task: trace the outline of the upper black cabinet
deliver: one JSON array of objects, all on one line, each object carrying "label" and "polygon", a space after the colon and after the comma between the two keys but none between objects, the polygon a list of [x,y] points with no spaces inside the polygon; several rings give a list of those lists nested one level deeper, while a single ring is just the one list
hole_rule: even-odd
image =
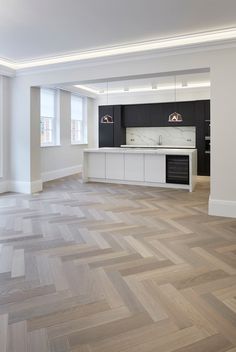
[{"label": "upper black cabinet", "polygon": [[[123,107],[123,125],[126,127],[155,127],[180,126],[191,126],[195,125],[195,111],[194,102],[190,101],[191,102],[182,102],[172,103],[174,102],[166,103],[145,104],[125,105]],[[174,123],[172,122],[168,122],[168,116],[174,112],[179,112],[183,117],[183,122],[178,122]]]},{"label": "upper black cabinet", "polygon": [[149,126],[151,125],[150,110],[147,104],[137,104],[133,105],[124,105],[123,108],[123,123],[124,127],[142,127]]},{"label": "upper black cabinet", "polygon": [[[191,126],[195,125],[196,116],[195,115],[195,106],[194,108],[195,102],[194,103],[190,101],[188,102],[177,102],[176,107],[177,105],[177,112],[181,114],[183,119],[183,121],[177,124],[179,124],[185,126]],[[170,122],[169,124],[171,124]]]},{"label": "upper black cabinet", "polygon": [[163,104],[147,104],[146,107],[147,108],[149,112],[150,124],[151,127],[163,127],[166,125],[165,116],[165,110]]}]

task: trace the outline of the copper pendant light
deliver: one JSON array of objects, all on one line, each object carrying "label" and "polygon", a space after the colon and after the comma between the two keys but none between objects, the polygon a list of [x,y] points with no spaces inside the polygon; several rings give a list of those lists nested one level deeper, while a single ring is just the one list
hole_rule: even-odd
[{"label": "copper pendant light", "polygon": [[[183,122],[183,119],[181,114],[175,111],[176,112],[174,112],[169,115],[168,122],[174,123],[175,122]],[[176,75],[175,77],[175,110],[176,108]]]},{"label": "copper pendant light", "polygon": [[[110,123],[114,123],[113,118],[111,115],[107,114],[106,114],[103,116],[102,117],[100,122],[103,123],[107,123],[105,124]],[[107,82],[107,106],[108,104],[108,80]]]}]

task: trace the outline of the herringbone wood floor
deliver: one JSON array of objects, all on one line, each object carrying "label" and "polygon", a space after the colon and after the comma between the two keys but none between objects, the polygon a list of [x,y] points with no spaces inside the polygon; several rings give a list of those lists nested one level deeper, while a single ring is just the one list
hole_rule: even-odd
[{"label": "herringbone wood floor", "polygon": [[46,184],[43,193],[30,196],[15,194],[1,195],[0,200],[0,348],[1,352],[73,352],[172,352],[209,352],[236,351],[236,220],[225,218],[209,217],[207,213],[208,179],[201,179],[194,194],[185,191],[132,186],[97,184],[82,184],[80,177],[76,176]]}]

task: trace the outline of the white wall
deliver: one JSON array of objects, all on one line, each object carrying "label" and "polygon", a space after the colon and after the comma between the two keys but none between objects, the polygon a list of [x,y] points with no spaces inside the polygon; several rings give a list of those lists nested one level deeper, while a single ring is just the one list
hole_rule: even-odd
[{"label": "white wall", "polygon": [[[30,183],[32,182],[31,167],[31,160],[35,160],[36,164],[40,163],[39,156],[39,145],[36,149],[32,142],[38,139],[38,131],[36,130],[31,131],[31,111],[30,90],[31,86],[28,84],[27,80],[20,77],[15,77],[12,81],[11,110],[11,114],[9,134],[10,144],[10,179],[15,191],[24,192],[28,192],[31,187]],[[31,137],[31,132],[33,133],[32,138]],[[33,152],[31,152],[31,146]]]},{"label": "white wall", "polygon": [[9,131],[10,109],[10,81],[11,79],[4,76],[0,76],[0,193],[8,190],[9,176]]},{"label": "white wall", "polygon": [[221,215],[236,217],[236,127],[235,106],[236,92],[235,88],[236,76],[236,50],[232,50],[226,55],[222,52],[218,53],[217,61],[212,65],[211,72],[212,91],[211,98],[211,114],[212,118],[211,127],[211,171],[212,175],[211,180],[210,214]]},{"label": "white wall", "polygon": [[83,149],[90,147],[96,146],[96,141],[94,137],[94,131],[93,129],[95,113],[94,108],[95,103],[93,99],[89,98],[87,100],[86,108],[87,112],[88,128],[88,144],[82,145],[71,145],[71,116],[70,112],[71,106],[71,93],[67,91],[59,90],[59,105],[60,127],[60,146],[41,147],[41,175],[43,181],[50,180],[82,171],[83,153]]},{"label": "white wall", "polygon": [[40,130],[40,89],[37,87],[31,87],[30,92],[30,112],[31,116],[30,121],[30,142],[31,148],[35,151],[30,156],[30,167],[31,179],[35,180],[30,186],[31,193],[35,190],[41,190],[42,186],[41,177],[39,177],[41,172],[40,153],[40,148],[37,147],[40,145],[40,133],[37,132]]},{"label": "white wall", "polygon": [[11,118],[15,128],[11,135],[12,147],[12,177],[15,181],[24,180],[31,183],[41,175],[31,175],[30,161],[34,159],[38,162],[38,152],[39,146],[35,149],[30,138],[30,87],[51,84],[70,84],[74,82],[83,82],[99,79],[109,80],[110,78],[117,79],[121,77],[144,74],[163,73],[169,73],[206,68],[210,68],[211,74],[211,130],[212,142],[210,214],[225,215],[236,216],[236,189],[235,185],[236,173],[235,152],[236,148],[235,127],[235,86],[236,74],[235,70],[236,54],[236,48],[225,46],[221,48],[213,46],[208,48],[170,50],[165,53],[158,53],[128,54],[123,57],[113,57],[71,64],[71,65],[55,67],[51,70],[43,69],[33,71],[14,79],[13,88],[13,109]]},{"label": "white wall", "polygon": [[87,118],[88,138],[88,147],[90,148],[94,148],[98,147],[98,103],[96,99],[91,98],[87,98],[87,112],[88,120]]}]

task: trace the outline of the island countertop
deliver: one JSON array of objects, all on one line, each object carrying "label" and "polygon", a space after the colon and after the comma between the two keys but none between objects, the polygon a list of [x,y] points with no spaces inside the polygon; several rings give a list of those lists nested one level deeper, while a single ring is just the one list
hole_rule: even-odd
[{"label": "island countertop", "polygon": [[121,148],[117,147],[113,147],[107,148],[109,147],[105,147],[103,148],[95,148],[85,149],[84,152],[87,153],[91,152],[96,153],[122,153],[129,154],[133,153],[140,154],[154,154],[175,155],[191,155],[195,153],[196,153],[197,149],[191,149],[185,148],[187,149],[179,148],[150,148],[127,148],[123,147]]},{"label": "island countertop", "polygon": [[124,148],[150,148],[148,149],[154,148],[173,149],[196,149],[196,147],[194,146],[190,146],[184,145],[186,146],[174,145],[166,145],[160,144],[162,145],[157,144],[153,145],[134,145],[128,144],[130,145],[122,145],[119,147]]}]

